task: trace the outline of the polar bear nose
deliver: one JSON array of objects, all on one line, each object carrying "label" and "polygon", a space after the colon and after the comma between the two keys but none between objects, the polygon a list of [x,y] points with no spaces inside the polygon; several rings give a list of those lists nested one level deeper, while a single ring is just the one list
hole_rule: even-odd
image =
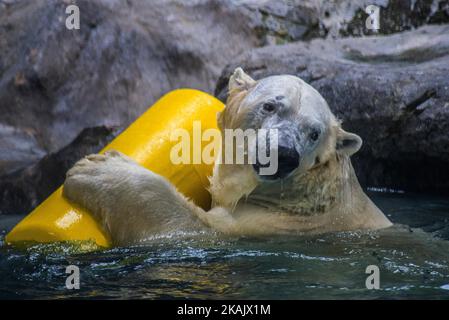
[{"label": "polar bear nose", "polygon": [[293,171],[299,166],[300,157],[298,153],[295,148],[279,146],[278,149],[278,167],[277,174],[279,178],[284,178]]},{"label": "polar bear nose", "polygon": [[[277,163],[277,170],[271,175],[261,175],[265,179],[270,180],[281,179],[287,176],[299,166],[300,158],[299,154],[294,147],[290,147],[284,146],[279,145],[277,149],[278,153]],[[266,167],[269,165],[263,165],[257,160],[253,166],[256,172],[260,175],[261,172],[260,170],[262,167]]]}]

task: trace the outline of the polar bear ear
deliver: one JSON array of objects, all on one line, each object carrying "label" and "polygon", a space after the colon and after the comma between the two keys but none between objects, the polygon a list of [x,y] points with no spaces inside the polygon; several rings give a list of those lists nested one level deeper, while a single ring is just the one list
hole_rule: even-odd
[{"label": "polar bear ear", "polygon": [[354,154],[361,148],[362,144],[362,140],[358,135],[351,133],[347,132],[340,128],[337,137],[336,148],[338,153],[345,154],[345,155],[350,156]]},{"label": "polar bear ear", "polygon": [[231,93],[234,91],[241,91],[250,89],[251,87],[255,85],[256,81],[249,76],[249,75],[244,72],[242,68],[238,67],[234,71],[231,77],[230,77],[228,86],[229,88],[229,92]]}]

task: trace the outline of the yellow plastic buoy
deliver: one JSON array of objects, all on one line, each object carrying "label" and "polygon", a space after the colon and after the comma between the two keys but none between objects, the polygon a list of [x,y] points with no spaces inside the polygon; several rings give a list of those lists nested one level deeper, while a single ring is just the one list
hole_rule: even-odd
[{"label": "yellow plastic buoy", "polygon": [[[191,199],[198,205],[206,209],[210,206],[210,196],[207,190],[208,178],[212,173],[212,165],[202,164],[173,164],[170,159],[170,150],[179,141],[170,141],[170,134],[177,129],[185,129],[192,135],[194,121],[200,121],[202,131],[212,128],[217,128],[216,116],[225,106],[214,97],[200,91],[189,89],[180,89],[168,93],[159,100],[123,132],[101,151],[101,153],[111,149],[117,150],[127,155],[143,166],[165,177],[175,185],[179,191]],[[76,206],[63,197],[62,186],[19,223],[12,230],[6,237],[6,242],[10,244],[59,242],[64,241],[94,241],[97,246],[104,247],[111,247],[109,235],[105,233],[95,219],[85,210]]]}]

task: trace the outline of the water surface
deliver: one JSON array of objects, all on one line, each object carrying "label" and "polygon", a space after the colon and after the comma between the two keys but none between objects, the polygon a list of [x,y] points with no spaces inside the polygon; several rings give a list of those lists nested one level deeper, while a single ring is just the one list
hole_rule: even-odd
[{"label": "water surface", "polygon": [[[202,238],[172,240],[148,245],[113,249],[105,251],[80,254],[73,253],[68,246],[41,245],[25,250],[19,250],[5,246],[3,242],[5,232],[18,220],[19,216],[0,216],[0,298],[57,298],[200,298],[283,299],[403,299],[407,298],[440,299],[449,299],[449,241],[448,221],[449,213],[449,199],[402,194],[370,193],[373,199],[396,224],[391,228],[382,231],[338,233],[311,237],[277,237],[265,239],[239,238],[206,240]],[[77,265],[81,271],[81,288],[77,290],[66,290],[65,285],[67,265]],[[365,286],[366,277],[365,270],[368,265],[377,265],[380,270],[380,290],[368,290]]]}]

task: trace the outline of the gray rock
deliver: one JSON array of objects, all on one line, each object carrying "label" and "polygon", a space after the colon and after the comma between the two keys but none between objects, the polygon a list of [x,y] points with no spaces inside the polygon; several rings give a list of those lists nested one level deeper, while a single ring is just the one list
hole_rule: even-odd
[{"label": "gray rock", "polygon": [[36,162],[45,155],[45,151],[40,147],[38,142],[32,133],[28,132],[25,129],[21,130],[10,126],[2,125],[0,122],[0,176],[11,172]]},{"label": "gray rock", "polygon": [[36,148],[48,152],[55,152],[68,143],[84,128],[102,125],[126,126],[166,92],[181,87],[191,87],[211,92],[222,69],[231,58],[247,49],[259,44],[258,37],[240,12],[232,7],[215,1],[145,1],[80,0],[76,2],[80,9],[81,30],[68,30],[65,26],[67,1],[48,0],[44,1],[19,0],[0,3],[0,125],[31,133],[29,144],[37,143]]},{"label": "gray rock", "polygon": [[[12,150],[17,161],[1,160],[1,172],[9,172],[32,162],[44,152],[55,152],[68,143],[84,128],[101,125],[126,126],[164,93],[180,87],[193,87],[211,93],[223,67],[239,54],[254,47],[324,36],[361,35],[367,33],[363,30],[366,15],[362,10],[369,4],[377,4],[383,8],[381,25],[388,26],[380,32],[394,32],[427,23],[448,22],[448,1],[406,0],[400,2],[381,0],[334,1],[312,0],[206,0],[184,1],[180,0],[128,1],[106,0],[79,0],[74,2],[81,8],[81,30],[67,30],[65,26],[67,0],[0,0],[0,123],[18,132],[26,132],[29,138],[21,134],[24,145],[33,145],[28,155],[24,150]],[[390,25],[400,26],[392,31]]]},{"label": "gray rock", "polygon": [[43,158],[37,163],[9,174],[0,177],[0,214],[27,214],[35,207],[44,200],[64,182],[66,171],[73,166],[76,161],[80,159],[85,155],[98,152],[118,134],[120,130],[115,127],[102,127],[88,128],[82,131],[78,137],[67,146],[55,153],[51,153]]},{"label": "gray rock", "polygon": [[[449,0],[383,0],[327,1],[321,1],[321,13],[320,20],[322,23],[322,28],[328,36],[337,37],[372,35],[378,34],[385,35],[414,29],[425,24],[440,24],[449,22]],[[379,7],[380,29],[376,31],[370,30],[366,28],[366,20],[368,15],[364,10],[370,5],[375,5]]]},{"label": "gray rock", "polygon": [[[413,29],[426,24],[440,24],[449,22],[449,0],[402,0],[398,1],[390,0],[289,0],[282,1],[276,0],[242,0],[244,1],[235,1],[241,5],[242,14],[249,10],[248,19],[260,33],[261,40],[268,44],[280,44],[300,40],[308,40],[318,37],[330,37],[335,38],[351,36],[358,36],[378,34],[390,34]],[[380,29],[376,31],[366,29],[366,20],[368,15],[365,11],[368,5],[375,5],[379,7]]]},{"label": "gray rock", "polygon": [[230,74],[235,67],[240,66],[256,79],[275,74],[291,74],[299,76],[316,88],[327,100],[333,112],[343,120],[343,127],[359,134],[364,139],[364,145],[353,161],[360,180],[365,186],[382,188],[449,193],[449,26],[426,26],[416,30],[382,37],[347,38],[334,40],[317,39],[307,43],[300,42],[281,46],[272,46],[251,50],[241,56],[225,69],[217,84],[216,95],[225,100],[227,82]]}]

